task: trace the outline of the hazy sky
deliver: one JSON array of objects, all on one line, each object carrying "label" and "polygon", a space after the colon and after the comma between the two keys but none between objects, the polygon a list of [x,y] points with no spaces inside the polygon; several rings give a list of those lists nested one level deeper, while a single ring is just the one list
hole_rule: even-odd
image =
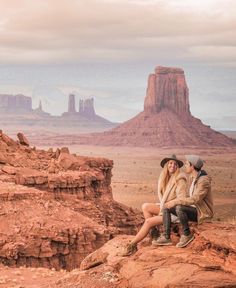
[{"label": "hazy sky", "polygon": [[143,109],[143,103],[146,91],[147,77],[157,65],[181,67],[185,70],[186,79],[190,90],[190,102],[192,114],[217,128],[236,128],[236,27],[236,1],[230,0],[108,0],[0,0],[0,93],[22,93],[32,97],[34,106],[36,106],[40,97],[43,101],[44,109],[54,114],[59,114],[67,109],[67,93],[74,92],[78,97],[94,97],[96,111],[101,115],[113,121],[123,121],[129,119]]}]

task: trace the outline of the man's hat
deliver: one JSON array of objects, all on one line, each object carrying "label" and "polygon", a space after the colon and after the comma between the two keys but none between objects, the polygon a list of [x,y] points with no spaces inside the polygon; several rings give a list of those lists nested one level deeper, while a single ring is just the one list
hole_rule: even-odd
[{"label": "man's hat", "polygon": [[183,166],[183,162],[181,160],[177,159],[176,155],[174,154],[169,157],[163,159],[160,163],[161,167],[163,168],[166,163],[171,160],[173,160],[177,162],[179,167],[179,168]]},{"label": "man's hat", "polygon": [[204,161],[199,157],[201,156],[195,155],[185,155],[186,160],[190,162],[192,165],[198,169],[201,169],[204,163]]}]

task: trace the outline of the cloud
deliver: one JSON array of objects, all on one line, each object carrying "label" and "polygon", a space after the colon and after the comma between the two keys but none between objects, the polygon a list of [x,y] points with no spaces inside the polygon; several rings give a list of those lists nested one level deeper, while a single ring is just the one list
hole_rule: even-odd
[{"label": "cloud", "polygon": [[236,11],[236,1],[215,1],[205,0],[196,5],[196,1],[189,0],[187,6],[186,1],[179,0],[159,1],[144,1],[72,0],[68,1],[64,0],[58,1],[54,0],[28,1],[9,0],[8,2],[0,0],[0,36],[1,46],[0,51],[1,63],[64,63],[98,61],[126,62],[156,57],[184,61],[203,61],[213,62],[218,61],[225,64],[235,62],[235,53],[236,37],[234,37],[236,28],[236,20],[234,16]]}]

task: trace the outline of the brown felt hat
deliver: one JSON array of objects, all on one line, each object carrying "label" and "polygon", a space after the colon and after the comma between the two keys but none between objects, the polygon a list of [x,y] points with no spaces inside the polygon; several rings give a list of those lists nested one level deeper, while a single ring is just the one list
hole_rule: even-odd
[{"label": "brown felt hat", "polygon": [[166,163],[171,160],[173,160],[177,162],[179,167],[179,168],[183,166],[183,162],[181,160],[177,159],[176,155],[174,154],[169,157],[164,158],[160,163],[161,167],[163,168]]}]

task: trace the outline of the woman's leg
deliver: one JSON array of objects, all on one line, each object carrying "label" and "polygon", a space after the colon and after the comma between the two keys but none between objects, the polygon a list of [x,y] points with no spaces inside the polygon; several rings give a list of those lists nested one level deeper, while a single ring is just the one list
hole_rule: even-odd
[{"label": "woman's leg", "polygon": [[151,228],[157,225],[161,225],[163,223],[162,216],[155,216],[153,217],[147,218],[139,231],[136,235],[134,239],[133,239],[131,243],[136,244],[140,242],[142,240],[148,235],[150,228]]},{"label": "woman's leg", "polygon": [[158,215],[160,211],[160,206],[154,203],[145,203],[142,205],[142,209],[143,213],[145,219],[147,219],[154,216],[154,215]]}]

